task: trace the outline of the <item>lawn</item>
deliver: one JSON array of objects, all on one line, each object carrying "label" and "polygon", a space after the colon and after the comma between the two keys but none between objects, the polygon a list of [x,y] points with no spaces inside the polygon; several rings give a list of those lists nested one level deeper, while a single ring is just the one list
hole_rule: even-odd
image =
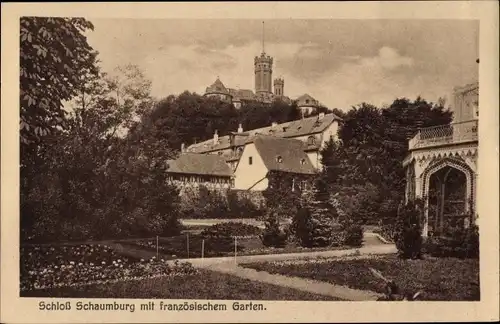
[{"label": "lawn", "polygon": [[271,273],[308,278],[346,286],[357,289],[369,290],[384,293],[384,285],[368,271],[368,266],[378,270],[385,276],[397,282],[404,291],[413,292],[423,289],[422,299],[427,300],[452,301],[476,301],[480,300],[479,285],[479,261],[475,259],[437,258],[431,258],[423,260],[402,260],[394,256],[385,256],[367,259],[328,261],[304,263],[285,263],[275,262],[247,264],[243,266]]},{"label": "lawn", "polygon": [[82,298],[135,298],[194,299],[252,300],[339,300],[332,297],[312,294],[288,288],[262,283],[205,270],[200,270],[199,274],[174,277],[162,277],[130,281],[124,281],[112,283],[79,287],[65,287],[21,292],[21,297],[59,297]]}]

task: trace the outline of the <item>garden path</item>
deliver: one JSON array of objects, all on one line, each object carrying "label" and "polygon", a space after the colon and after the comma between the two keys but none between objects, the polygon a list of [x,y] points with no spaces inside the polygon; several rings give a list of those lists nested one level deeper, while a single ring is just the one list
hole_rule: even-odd
[{"label": "garden path", "polygon": [[260,271],[235,265],[234,262],[227,262],[212,265],[205,268],[206,269],[239,277],[245,279],[295,289],[301,291],[333,297],[344,300],[355,301],[366,301],[375,300],[383,295],[371,291],[354,289],[321,281],[269,273],[264,271]]},{"label": "garden path", "polygon": [[[381,295],[372,291],[359,290],[323,282],[302,278],[279,275],[242,267],[238,265],[243,263],[276,261],[297,260],[320,257],[327,258],[348,256],[355,255],[365,256],[381,254],[389,254],[397,252],[395,246],[391,244],[376,244],[354,249],[293,253],[260,255],[238,256],[236,258],[230,257],[179,259],[180,262],[189,261],[193,266],[231,275],[246,279],[290,288],[312,293],[336,297],[345,300],[358,301],[375,300]],[[148,259],[156,255],[155,252],[124,246],[118,243],[115,243],[111,246],[118,252],[141,258]],[[158,258],[163,258],[161,253]],[[173,259],[167,262],[175,262]]]}]

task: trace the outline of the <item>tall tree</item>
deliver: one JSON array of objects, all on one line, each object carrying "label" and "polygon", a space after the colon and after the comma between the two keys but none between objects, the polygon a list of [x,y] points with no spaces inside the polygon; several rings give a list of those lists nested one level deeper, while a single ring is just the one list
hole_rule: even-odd
[{"label": "tall tree", "polygon": [[306,196],[309,195],[308,204],[307,208],[310,212],[311,244],[313,246],[327,246],[330,244],[332,237],[333,227],[336,221],[336,215],[332,207],[329,202],[328,189],[326,184],[320,177],[314,184],[310,193],[306,193]]},{"label": "tall tree", "polygon": [[36,141],[54,131],[59,127],[64,127],[64,122],[66,115],[63,106],[65,102],[70,100],[80,93],[87,78],[97,75],[96,58],[97,54],[88,43],[83,33],[88,30],[93,30],[93,25],[88,21],[82,18],[22,17],[20,21],[20,100],[21,114],[20,127],[21,143],[26,144]]}]

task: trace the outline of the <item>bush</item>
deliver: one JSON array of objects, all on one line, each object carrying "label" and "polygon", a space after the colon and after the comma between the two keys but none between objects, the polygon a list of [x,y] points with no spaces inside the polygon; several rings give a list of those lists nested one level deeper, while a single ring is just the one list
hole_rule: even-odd
[{"label": "bush", "polygon": [[345,234],[344,241],[344,245],[356,247],[358,247],[362,246],[363,242],[363,229],[361,225],[360,224],[356,224],[352,222],[349,222],[345,224],[344,223],[343,230]]},{"label": "bush", "polygon": [[339,246],[343,246],[345,241],[346,241],[346,233],[343,229],[343,226],[340,224],[335,224],[332,228],[332,233],[330,241],[332,246],[338,247]]},{"label": "bush", "polygon": [[312,229],[313,229],[311,221],[311,214],[308,208],[300,208],[293,218],[292,223],[290,227],[290,232],[296,239],[300,246],[305,247],[312,247]]},{"label": "bush", "polygon": [[260,237],[262,242],[264,246],[269,247],[285,247],[287,240],[287,233],[280,228],[278,217],[276,212],[270,212],[266,222],[265,223],[265,228],[263,232]]},{"label": "bush", "polygon": [[421,258],[421,252],[423,240],[422,239],[421,211],[418,202],[411,202],[402,208],[401,208],[397,218],[395,240],[396,245],[400,257],[406,259],[412,259]]},{"label": "bush", "polygon": [[232,218],[253,218],[259,216],[261,212],[260,206],[253,202],[249,197],[245,196],[238,196],[237,192],[233,190],[228,190],[227,193],[228,216]]},{"label": "bush", "polygon": [[439,236],[427,238],[428,239],[425,245],[425,252],[433,256],[438,257],[476,258],[479,258],[479,233],[477,225],[474,225],[466,229],[457,227],[448,229],[446,232]]},{"label": "bush", "polygon": [[397,231],[395,224],[389,223],[385,223],[381,225],[380,226],[380,227],[373,230],[374,233],[378,234],[382,237],[387,241],[390,242],[394,242],[395,240],[396,231]]},{"label": "bush", "polygon": [[255,236],[259,235],[262,231],[259,227],[252,225],[239,222],[226,222],[224,223],[219,223],[211,226],[207,228],[202,231],[201,235],[206,236],[222,236],[226,235],[234,237],[235,236]]}]

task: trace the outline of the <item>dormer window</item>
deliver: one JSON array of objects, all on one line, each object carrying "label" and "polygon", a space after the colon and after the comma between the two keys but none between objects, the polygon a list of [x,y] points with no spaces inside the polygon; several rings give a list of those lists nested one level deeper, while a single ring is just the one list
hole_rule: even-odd
[{"label": "dormer window", "polygon": [[305,159],[301,159],[300,161],[301,165],[305,165],[306,162]]},{"label": "dormer window", "polygon": [[306,104],[309,104],[309,99],[306,99],[305,103],[306,101]]},{"label": "dormer window", "polygon": [[315,137],[313,136],[309,136],[308,139],[308,145],[314,145],[316,141]]},{"label": "dormer window", "polygon": [[277,163],[282,163],[283,160],[281,156],[277,156],[276,159]]}]

